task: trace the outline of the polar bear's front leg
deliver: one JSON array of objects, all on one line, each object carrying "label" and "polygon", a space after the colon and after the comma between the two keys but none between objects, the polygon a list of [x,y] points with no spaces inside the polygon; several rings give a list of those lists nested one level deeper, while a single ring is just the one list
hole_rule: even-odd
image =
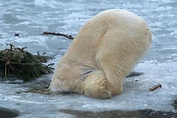
[{"label": "polar bear's front leg", "polygon": [[102,71],[100,70],[96,70],[88,74],[81,84],[81,88],[83,92],[86,96],[93,97],[97,98],[104,99],[112,97],[111,92],[106,89],[107,81]]}]

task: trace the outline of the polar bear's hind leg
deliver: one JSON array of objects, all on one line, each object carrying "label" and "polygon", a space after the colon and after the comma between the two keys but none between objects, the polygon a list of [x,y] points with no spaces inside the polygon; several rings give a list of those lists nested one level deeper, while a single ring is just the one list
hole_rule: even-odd
[{"label": "polar bear's hind leg", "polygon": [[106,89],[107,81],[102,71],[100,70],[96,70],[92,72],[88,74],[88,75],[83,81],[81,87],[82,90],[85,95],[88,96],[97,98],[104,99],[112,97],[111,92]]}]

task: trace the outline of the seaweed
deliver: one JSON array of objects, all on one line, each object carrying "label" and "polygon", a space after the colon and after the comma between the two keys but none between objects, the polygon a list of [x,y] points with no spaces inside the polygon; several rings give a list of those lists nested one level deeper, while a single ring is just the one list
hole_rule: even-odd
[{"label": "seaweed", "polygon": [[51,64],[47,65],[43,64],[49,59],[51,59],[52,58],[48,56],[44,56],[45,53],[44,52],[41,56],[38,51],[37,55],[34,55],[24,49],[26,49],[26,47],[20,48],[15,46],[11,44],[6,44],[10,47],[9,49],[1,50],[0,51],[0,76],[2,80],[14,80],[19,79],[25,81],[29,81],[37,78],[43,75],[43,74],[47,74],[52,73],[54,69],[51,66]]}]

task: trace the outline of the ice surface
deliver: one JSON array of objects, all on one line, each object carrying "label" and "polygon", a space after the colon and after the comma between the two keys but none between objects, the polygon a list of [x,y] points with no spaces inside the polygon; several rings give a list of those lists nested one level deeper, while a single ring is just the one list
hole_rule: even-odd
[{"label": "ice surface", "polygon": [[[177,17],[177,2],[174,0],[146,0],[142,1],[136,0],[121,0],[117,1],[113,0],[105,0],[101,1],[89,0],[59,0],[61,1],[53,0],[48,1],[46,0],[26,0],[28,1],[18,0],[14,1],[0,0],[0,49],[4,49],[8,43],[23,47],[27,46],[30,52],[35,53],[38,51],[47,53],[55,57],[51,62],[57,63],[58,59],[64,54],[71,42],[71,41],[62,37],[50,36],[41,36],[40,34],[45,31],[57,32],[69,34],[75,36],[84,23],[93,16],[101,11],[114,8],[127,9],[137,14],[145,19],[150,26],[153,34],[153,43],[151,48],[145,57],[137,66],[134,70],[145,73],[138,77],[126,78],[124,82],[124,91],[122,94],[107,100],[100,100],[86,97],[82,95],[73,94],[62,96],[64,95],[45,95],[33,93],[25,93],[17,94],[19,91],[27,89],[21,85],[0,83],[0,107],[14,108],[22,112],[24,117],[34,117],[37,115],[43,116],[41,115],[47,112],[49,116],[58,116],[72,117],[63,113],[59,113],[58,110],[63,109],[87,110],[91,111],[114,110],[125,110],[148,109],[171,111],[175,109],[172,105],[173,100],[177,98],[177,83],[176,79],[177,73],[177,29],[176,31],[177,22],[175,18]],[[155,91],[150,91],[147,89],[159,83],[163,86]],[[52,74],[47,76],[43,78],[52,78]],[[20,33],[19,37],[14,36],[15,33]]]},{"label": "ice surface", "polygon": [[[17,94],[15,93],[21,90],[25,91],[26,88],[20,85],[2,84],[2,82],[0,87],[1,91],[0,95],[1,107],[15,108],[23,113],[22,117],[29,117],[35,115],[35,114],[40,116],[46,112],[48,112],[49,117],[52,113],[54,115],[58,115],[58,111],[64,109],[68,109],[84,111],[99,111],[108,110],[106,111],[115,110],[129,110],[150,109],[163,111],[174,111],[174,107],[172,105],[173,100],[175,99],[177,88],[176,78],[173,76],[177,75],[176,68],[176,62],[174,63],[168,62],[170,63],[162,63],[147,62],[139,64],[136,68],[136,70],[146,72],[144,75],[138,77],[126,78],[124,82],[124,90],[123,94],[119,95],[107,100],[102,100],[90,98],[86,97],[82,95],[73,94],[65,95],[45,95],[33,93],[25,93]],[[163,86],[155,91],[150,91],[147,89],[159,83]],[[63,115],[60,112],[59,116]],[[29,116],[28,112],[31,114]],[[39,109],[43,109],[42,111]],[[63,114],[65,117],[67,116]]]}]

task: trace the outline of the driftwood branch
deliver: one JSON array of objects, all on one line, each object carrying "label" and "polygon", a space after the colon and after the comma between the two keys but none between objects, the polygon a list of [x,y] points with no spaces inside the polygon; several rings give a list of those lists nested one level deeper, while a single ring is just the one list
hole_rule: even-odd
[{"label": "driftwood branch", "polygon": [[157,88],[161,88],[163,86],[160,84],[158,84],[154,86],[150,88],[149,87],[149,91],[153,91],[157,89]]},{"label": "driftwood branch", "polygon": [[73,40],[75,38],[70,35],[60,33],[50,32],[44,32],[40,35],[50,35],[63,36],[69,39]]}]

